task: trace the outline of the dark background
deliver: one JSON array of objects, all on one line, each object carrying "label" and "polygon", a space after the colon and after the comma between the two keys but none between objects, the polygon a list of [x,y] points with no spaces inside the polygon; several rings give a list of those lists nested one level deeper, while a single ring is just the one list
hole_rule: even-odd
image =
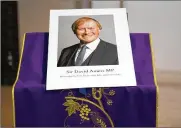
[{"label": "dark background", "polygon": [[7,85],[11,86],[14,84],[16,77],[18,66],[19,59],[18,38],[18,12],[17,14],[18,2],[16,1],[1,1],[1,86],[3,86]]}]

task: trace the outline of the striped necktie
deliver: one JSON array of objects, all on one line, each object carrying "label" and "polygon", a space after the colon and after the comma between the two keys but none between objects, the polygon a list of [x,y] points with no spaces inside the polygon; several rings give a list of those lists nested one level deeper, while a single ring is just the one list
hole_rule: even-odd
[{"label": "striped necktie", "polygon": [[76,60],[75,65],[75,66],[79,66],[83,63],[83,59],[86,51],[87,46],[86,45],[82,46],[82,47]]}]

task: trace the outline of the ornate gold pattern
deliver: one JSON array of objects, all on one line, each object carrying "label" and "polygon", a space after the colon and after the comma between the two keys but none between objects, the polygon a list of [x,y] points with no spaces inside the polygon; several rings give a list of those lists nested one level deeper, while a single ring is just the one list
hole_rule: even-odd
[{"label": "ornate gold pattern", "polygon": [[[78,114],[80,116],[81,122],[80,121],[81,125],[84,121],[92,121],[94,125],[99,127],[106,128],[107,126],[104,120],[97,112],[91,111],[91,110],[88,105],[83,102],[87,102],[95,106],[100,109],[106,115],[109,120],[112,127],[114,126],[110,116],[105,112],[104,107],[101,100],[103,95],[107,101],[107,105],[112,105],[113,103],[113,101],[107,97],[110,96],[114,96],[115,94],[115,92],[112,88],[111,90],[108,88],[92,88],[92,95],[88,93],[85,97],[86,98],[79,98],[74,97],[73,91],[69,90],[68,95],[68,97],[66,97],[66,102],[62,105],[66,106],[66,109],[65,109],[68,113],[69,118],[72,114]],[[94,103],[87,98],[90,98],[92,96],[96,101],[97,99],[98,104]],[[79,101],[72,100],[76,98],[78,100],[80,101],[78,102]],[[68,116],[67,118],[64,120],[67,120]],[[81,100],[81,103],[78,103],[80,102]],[[61,92],[63,92],[62,90]],[[71,97],[73,98],[70,98]],[[67,99],[68,98],[70,99]],[[79,113],[76,113],[77,112]]]},{"label": "ornate gold pattern", "polygon": [[[107,126],[104,120],[99,114],[98,112],[95,112],[91,110],[88,104],[90,104],[96,107],[103,112],[104,115],[106,116],[110,123],[113,128],[114,126],[113,122],[112,120],[108,113],[103,109],[105,108],[103,108],[97,104],[85,98],[80,98],[72,96],[71,98],[71,96],[67,96],[66,98],[65,96],[66,101],[63,105],[67,107],[65,110],[68,111],[69,118],[73,113],[74,114],[78,114],[75,112],[79,112],[78,115],[80,116],[81,120],[80,124],[81,124],[85,121],[92,121],[94,125],[95,126],[99,127],[106,128]],[[65,127],[69,126],[67,124],[66,126],[66,121],[68,118],[68,117],[67,117],[64,122]],[[82,102],[81,104],[78,102]],[[84,103],[85,101],[86,103],[86,104]],[[75,108],[72,108],[73,107]]]},{"label": "ornate gold pattern", "polygon": [[[92,88],[92,94],[93,98],[97,100],[100,106],[103,108],[103,106],[101,100],[102,96],[104,96],[107,101],[107,105],[112,105],[113,103],[113,101],[107,97],[109,96],[113,96],[117,93],[113,90],[109,90],[108,94],[107,92],[106,94],[106,90],[110,89],[108,88],[100,88],[97,90],[96,88]],[[98,97],[97,95],[98,93]]]},{"label": "ornate gold pattern", "polygon": [[91,113],[91,118],[93,122],[95,127],[99,127],[106,128],[107,127],[105,122],[103,118],[99,116],[99,114],[95,112],[93,113]]},{"label": "ornate gold pattern", "polygon": [[96,120],[99,125],[103,128],[106,128],[106,124],[105,123],[102,119],[98,118]]},{"label": "ornate gold pattern", "polygon": [[85,120],[89,120],[89,116],[88,118],[90,111],[91,113],[91,109],[87,107],[89,106],[86,104],[87,105],[83,105],[81,108],[80,114],[79,114],[82,119]]},{"label": "ornate gold pattern", "polygon": [[73,101],[75,100],[69,99],[71,100],[68,100],[62,105],[67,106],[66,111],[68,111],[68,115],[71,116],[74,112],[75,114],[77,109],[77,111],[81,111],[80,110],[81,105],[77,102]]}]

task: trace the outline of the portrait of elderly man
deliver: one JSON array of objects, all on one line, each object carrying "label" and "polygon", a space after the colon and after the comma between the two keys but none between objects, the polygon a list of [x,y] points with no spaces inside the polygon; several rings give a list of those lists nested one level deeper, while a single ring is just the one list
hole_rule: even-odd
[{"label": "portrait of elderly man", "polygon": [[70,66],[84,66],[107,65],[118,65],[118,60],[117,49],[116,45],[110,43],[105,41],[99,37],[102,27],[100,23],[96,20],[92,18],[88,17],[84,17],[77,19],[72,25],[72,30],[73,32],[80,41],[80,42],[72,46],[65,48],[61,51],[61,54],[58,60],[57,67]]}]

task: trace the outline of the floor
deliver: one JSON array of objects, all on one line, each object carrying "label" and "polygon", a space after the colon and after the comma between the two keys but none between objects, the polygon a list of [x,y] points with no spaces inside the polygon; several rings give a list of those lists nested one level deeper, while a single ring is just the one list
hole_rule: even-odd
[{"label": "floor", "polygon": [[[181,127],[181,84],[172,84],[174,85],[163,83],[159,83],[159,123],[159,127]],[[12,115],[12,106],[11,91],[11,87],[2,87],[1,90],[1,112],[1,126],[12,126],[13,122]]]},{"label": "floor", "polygon": [[172,86],[165,84],[164,85],[160,84],[159,91],[159,119],[158,117],[159,121],[158,120],[159,127],[181,127],[181,84],[177,85],[175,85],[173,84]]}]

